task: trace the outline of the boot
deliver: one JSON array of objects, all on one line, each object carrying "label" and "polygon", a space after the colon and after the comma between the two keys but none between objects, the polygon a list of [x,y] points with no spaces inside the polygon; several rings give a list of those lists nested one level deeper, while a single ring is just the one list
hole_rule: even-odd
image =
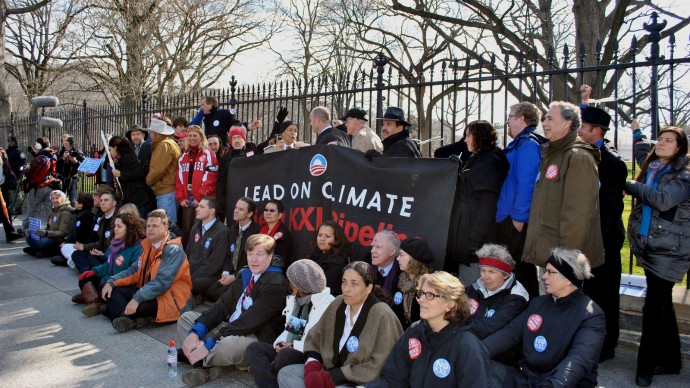
[{"label": "boot", "polygon": [[89,282],[82,287],[82,293],[85,302],[87,306],[82,309],[82,313],[87,316],[91,317],[100,314],[101,301],[97,291],[93,283]]},{"label": "boot", "polygon": [[71,301],[74,303],[79,304],[84,304],[85,302],[83,294],[80,292],[72,297]]}]

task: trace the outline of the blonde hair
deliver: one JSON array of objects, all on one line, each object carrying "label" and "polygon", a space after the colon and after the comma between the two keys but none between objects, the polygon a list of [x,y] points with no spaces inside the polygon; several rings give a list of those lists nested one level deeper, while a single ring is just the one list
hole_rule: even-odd
[{"label": "blonde hair", "polygon": [[141,216],[139,211],[137,207],[132,203],[127,203],[120,207],[117,213],[119,215],[127,214],[131,214],[135,216],[139,219],[141,219]]},{"label": "blonde hair", "polygon": [[275,249],[276,243],[274,238],[268,235],[264,234],[255,234],[247,238],[245,245],[245,249],[247,252],[253,250],[256,245],[262,245],[268,254],[273,254]]},{"label": "blonde hair", "polygon": [[202,129],[202,128],[197,125],[192,125],[187,128],[187,132],[189,133],[194,132],[199,134],[200,136],[199,149],[204,149],[208,148],[208,141]]},{"label": "blonde hair", "polygon": [[426,274],[420,277],[417,284],[417,290],[421,290],[425,282],[431,287],[442,297],[449,301],[454,302],[453,308],[444,314],[444,320],[452,322],[462,323],[468,320],[470,316],[469,301],[465,292],[465,288],[458,278],[444,271],[437,271],[437,272]]}]

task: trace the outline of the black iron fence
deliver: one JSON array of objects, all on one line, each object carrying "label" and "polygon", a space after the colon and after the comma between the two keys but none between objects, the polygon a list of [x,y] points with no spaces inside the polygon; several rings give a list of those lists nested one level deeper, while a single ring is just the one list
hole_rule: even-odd
[{"label": "black iron fence", "polygon": [[[152,113],[164,113],[167,117],[184,116],[191,119],[197,112],[201,98],[207,94],[216,97],[222,107],[235,110],[237,117],[243,120],[262,119],[264,126],[248,134],[248,141],[260,142],[269,136],[277,110],[288,107],[289,118],[297,123],[299,140],[315,141],[308,124],[309,111],[316,106],[327,106],[336,118],[354,105],[368,110],[370,118],[380,117],[387,105],[401,106],[408,114],[413,137],[419,140],[423,153],[429,157],[437,147],[457,141],[468,122],[479,119],[488,120],[503,129],[502,142],[507,143],[506,112],[509,106],[520,101],[531,101],[545,110],[552,99],[579,102],[579,87],[586,82],[592,85],[594,98],[602,100],[602,105],[610,111],[614,121],[609,136],[624,157],[632,159],[632,136],[626,124],[632,117],[639,117],[652,128],[652,138],[660,125],[673,124],[688,127],[688,119],[690,56],[676,57],[676,42],[673,33],[665,36],[655,14],[645,27],[649,34],[639,40],[633,37],[627,50],[614,45],[613,53],[603,53],[602,44],[597,42],[594,60],[586,58],[586,47],[582,44],[576,49],[566,46],[561,49],[548,48],[541,56],[536,46],[530,55],[523,53],[490,53],[475,59],[453,59],[395,69],[381,53],[373,59],[373,67],[354,69],[349,73],[298,81],[279,81],[240,86],[234,76],[228,88],[210,90],[175,96],[149,96],[143,93],[138,103],[107,106],[62,106],[45,110],[38,114],[62,119],[63,129],[38,128],[36,116],[13,117],[0,123],[0,135],[16,135],[21,146],[28,146],[38,135],[48,137],[52,144],[59,145],[62,132],[72,134],[79,148],[91,154],[103,148],[99,131],[121,135],[134,124],[147,125]],[[81,179],[81,190],[92,185],[93,179]],[[377,123],[371,118],[369,122],[373,127]],[[603,56],[611,58],[602,64]]]}]

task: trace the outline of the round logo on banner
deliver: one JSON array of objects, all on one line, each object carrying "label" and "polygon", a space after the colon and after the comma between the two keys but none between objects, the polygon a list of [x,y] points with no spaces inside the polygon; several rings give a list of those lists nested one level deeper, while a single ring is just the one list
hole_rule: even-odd
[{"label": "round logo on banner", "polygon": [[320,176],[326,171],[327,167],[327,160],[322,154],[317,154],[313,156],[310,162],[309,169],[310,167],[310,172],[312,176]]},{"label": "round logo on banner", "polygon": [[534,343],[534,347],[536,351],[540,353],[545,351],[548,345],[545,337],[540,335],[535,338]]},{"label": "round logo on banner", "polygon": [[196,233],[194,237],[195,244],[196,243],[198,243],[200,239],[200,234],[198,233]]},{"label": "round logo on banner", "polygon": [[398,291],[399,292],[396,292],[393,299],[394,303],[394,304],[398,305],[402,303],[403,299],[403,295],[402,292]]},{"label": "round logo on banner", "polygon": [[421,343],[418,339],[414,338],[410,338],[408,341],[409,357],[413,360],[417,358],[421,355],[422,348]]},{"label": "round logo on banner", "polygon": [[212,239],[210,238],[206,240],[205,245],[204,245],[206,250],[208,250],[210,246],[211,241]]},{"label": "round logo on banner", "polygon": [[440,358],[433,362],[433,371],[436,376],[440,378],[444,378],[448,376],[450,374],[451,370],[450,363],[446,360],[442,358]]},{"label": "round logo on banner", "polygon": [[78,220],[75,225],[77,226],[75,227],[79,227],[81,223],[82,222]]},{"label": "round logo on banner", "polygon": [[213,126],[219,126],[220,123],[219,120],[214,120],[213,122]]},{"label": "round logo on banner", "polygon": [[541,316],[537,314],[534,314],[529,317],[527,322],[527,326],[530,331],[535,332],[541,327],[543,320]]},{"label": "round logo on banner", "polygon": [[556,178],[558,176],[559,170],[558,166],[556,164],[552,164],[548,166],[546,171],[545,176],[547,179],[552,180]]},{"label": "round logo on banner", "polygon": [[106,239],[110,238],[110,234],[111,235],[110,231],[106,231],[104,235]]},{"label": "round logo on banner", "polygon": [[473,315],[475,314],[477,309],[479,306],[479,305],[478,301],[472,298],[469,299],[470,310],[470,314]]},{"label": "round logo on banner", "polygon": [[357,350],[359,346],[359,342],[357,337],[353,336],[350,336],[347,341],[346,343],[346,347],[348,351],[348,352],[353,353]]},{"label": "round logo on banner", "polygon": [[116,257],[115,261],[116,265],[121,266],[124,264],[124,257],[121,255],[120,255]]},{"label": "round logo on banner", "polygon": [[490,309],[485,313],[485,317],[491,317],[495,314],[495,310],[494,309]]},{"label": "round logo on banner", "polygon": [[242,305],[244,309],[245,310],[249,309],[253,304],[253,301],[251,297],[250,296],[246,296],[243,301]]}]

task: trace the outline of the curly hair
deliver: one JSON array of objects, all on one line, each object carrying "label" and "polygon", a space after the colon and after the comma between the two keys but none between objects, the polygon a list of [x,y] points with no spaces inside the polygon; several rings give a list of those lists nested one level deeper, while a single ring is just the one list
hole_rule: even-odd
[{"label": "curly hair", "polygon": [[[658,133],[657,137],[667,132],[673,132],[676,136],[678,151],[670,161],[665,166],[672,166],[676,164],[679,159],[685,157],[688,153],[688,138],[684,131],[680,128],[675,126],[667,126]],[[645,160],[642,164],[639,173],[635,179],[639,182],[644,182],[646,179],[648,170],[650,163],[660,158],[656,154],[656,144],[651,149]]]},{"label": "curly hair", "polygon": [[[346,237],[344,231],[340,225],[333,220],[325,220],[317,229],[317,237],[320,229],[325,226],[333,228],[333,235],[334,241],[331,247],[330,252],[335,255],[339,255],[344,251],[350,258],[354,258],[354,252],[352,246]],[[316,241],[312,242],[312,247],[317,247]]]},{"label": "curly hair", "polygon": [[139,218],[132,214],[128,213],[123,213],[115,216],[115,217],[110,227],[111,235],[114,235],[115,220],[119,219],[124,224],[126,228],[125,241],[125,246],[128,247],[135,245],[142,239],[145,237],[145,229]]},{"label": "curly hair", "polygon": [[416,278],[425,274],[433,272],[433,268],[428,264],[418,260],[410,256],[410,260],[407,267],[406,271],[412,279]]},{"label": "curly hair", "polygon": [[473,135],[473,143],[474,153],[478,153],[491,150],[495,148],[498,140],[496,131],[492,124],[485,120],[477,120],[469,123],[466,129],[466,133]]},{"label": "curly hair", "polygon": [[454,303],[453,308],[444,314],[444,320],[459,323],[463,323],[468,321],[470,317],[469,299],[466,294],[464,285],[454,276],[444,271],[438,271],[433,273],[424,275],[418,280],[417,286],[417,290],[421,290],[424,284],[426,283],[443,298]]}]

